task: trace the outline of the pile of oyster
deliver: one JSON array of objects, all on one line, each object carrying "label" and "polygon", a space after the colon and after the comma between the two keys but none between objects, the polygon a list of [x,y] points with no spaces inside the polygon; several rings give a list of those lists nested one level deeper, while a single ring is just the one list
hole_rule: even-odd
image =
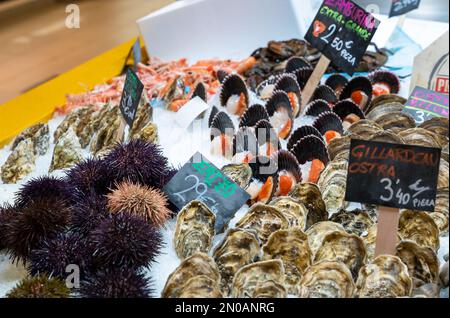
[{"label": "pile of oyster", "polygon": [[[57,128],[53,136],[53,141],[55,145],[49,172],[70,168],[83,160],[85,149],[89,151],[95,156],[102,156],[112,149],[116,143],[124,140],[126,134],[118,135],[119,128],[121,124],[121,115],[118,105],[107,104],[97,110],[92,106],[88,106],[77,109],[70,113]],[[2,181],[7,184],[15,184],[30,173],[34,171],[37,158],[46,154],[50,148],[50,136],[48,124],[38,124],[20,133],[13,141],[10,147],[11,153],[5,164],[0,168]],[[128,134],[129,139],[140,139],[156,143],[158,139],[157,127],[152,121],[152,109],[143,97],[132,129]]]}]

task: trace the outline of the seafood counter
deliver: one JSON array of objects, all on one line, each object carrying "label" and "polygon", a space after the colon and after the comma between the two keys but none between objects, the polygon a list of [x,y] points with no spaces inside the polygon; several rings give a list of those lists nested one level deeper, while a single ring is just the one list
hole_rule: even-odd
[{"label": "seafood counter", "polygon": [[[119,107],[125,76],[116,77],[84,94],[68,95],[66,104],[58,108],[50,123],[40,123],[25,130],[0,152],[0,295],[13,298],[30,297],[143,298],[152,297],[175,298],[283,298],[287,297],[310,298],[429,298],[448,297],[449,147],[449,119],[435,118],[418,126],[410,115],[402,111],[407,100],[400,95],[403,83],[395,74],[383,69],[388,57],[387,51],[375,47],[375,52],[367,52],[359,67],[360,75],[352,78],[337,73],[332,66],[315,91],[311,100],[303,109],[302,91],[321,55],[300,39],[270,43],[242,61],[204,60],[190,66],[186,60],[167,62],[154,58],[138,66],[137,75],[146,87],[133,127],[120,133],[121,115]],[[434,213],[401,210],[396,255],[375,256],[377,229],[377,206],[345,202],[345,196],[350,144],[353,138],[438,148],[442,149],[436,206]],[[163,189],[188,159],[198,150],[247,193],[251,197],[222,231],[217,231],[215,213],[203,201],[192,201],[179,211],[167,198]],[[175,123],[178,111],[199,99],[210,106],[194,126],[184,130]]]}]

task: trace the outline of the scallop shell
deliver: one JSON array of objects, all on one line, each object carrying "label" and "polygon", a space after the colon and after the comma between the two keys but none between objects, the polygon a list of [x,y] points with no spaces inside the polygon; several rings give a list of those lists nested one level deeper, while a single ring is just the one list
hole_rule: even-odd
[{"label": "scallop shell", "polygon": [[240,128],[245,127],[255,127],[258,122],[262,120],[266,120],[269,121],[269,116],[264,106],[257,104],[248,108],[241,118],[239,126]]},{"label": "scallop shell", "polygon": [[352,275],[347,266],[339,262],[320,262],[320,263],[313,265],[307,269],[300,282],[300,298],[353,298],[356,288],[353,280]]},{"label": "scallop shell", "polygon": [[270,121],[273,127],[277,127],[278,117],[277,119],[276,113],[286,113],[291,124],[290,130],[287,135],[286,139],[290,134],[292,129],[294,117],[294,110],[288,95],[283,91],[275,91],[271,98],[267,101],[266,105],[266,109],[269,116],[270,117]]},{"label": "scallop shell", "polygon": [[[276,162],[271,158],[262,156],[258,156],[257,158],[249,163],[250,167],[252,171],[252,179],[265,185],[269,182],[272,187],[268,197],[263,199],[259,198],[257,200],[261,203],[268,203],[273,197],[277,191],[278,187],[278,178],[279,180],[278,171],[278,167]],[[251,203],[256,203],[255,201]],[[252,182],[249,184],[252,185]]]},{"label": "scallop shell", "polygon": [[343,124],[340,118],[334,113],[330,111],[326,113],[322,113],[314,122],[313,126],[324,136],[326,132],[330,131],[334,131],[342,135],[344,134],[344,129]]},{"label": "scallop shell", "polygon": [[302,57],[299,57],[296,56],[292,57],[287,61],[285,69],[286,73],[292,73],[299,69],[307,67],[311,68],[312,66],[310,62],[306,59]]},{"label": "scallop shell", "polygon": [[297,81],[300,87],[303,88],[305,87],[312,74],[315,68],[308,66],[305,67],[301,67],[291,73],[296,76],[297,80]]},{"label": "scallop shell", "polygon": [[336,94],[332,88],[328,86],[324,85],[321,85],[316,88],[310,101],[313,102],[317,100],[323,100],[329,104],[329,105],[333,105],[337,103],[338,101]]},{"label": "scallop shell", "polygon": [[234,135],[235,128],[233,122],[229,116],[224,112],[219,112],[214,118],[212,123],[211,126],[211,131],[210,138],[211,136],[211,141],[222,134],[224,134],[231,137]]},{"label": "scallop shell", "polygon": [[372,121],[365,119],[367,120],[361,120],[355,123],[348,128],[346,132],[346,135],[351,136],[355,138],[365,140],[369,140],[374,134],[379,133],[384,131],[383,127]]},{"label": "scallop shell", "polygon": [[413,129],[408,129],[401,132],[398,135],[404,139],[405,144],[419,146],[435,148],[441,148],[438,135],[428,130],[421,128],[411,128]]},{"label": "scallop shell", "polygon": [[284,74],[279,77],[275,86],[274,91],[283,91],[287,93],[291,101],[291,105],[293,108],[293,113],[294,117],[298,117],[300,113],[300,109],[302,104],[302,100],[301,89],[299,85],[295,76],[291,74]]},{"label": "scallop shell", "polygon": [[[372,262],[375,257],[376,246],[377,236],[377,225],[373,225],[368,231],[367,235],[363,235],[363,239],[365,243],[366,247],[366,249],[367,259],[369,263]],[[399,232],[397,236],[398,238],[398,242],[400,242],[403,240]]]},{"label": "scallop shell", "polygon": [[219,109],[215,106],[214,105],[211,109],[208,121],[208,127],[211,128],[213,122],[217,114],[219,113]]},{"label": "scallop shell", "polygon": [[286,230],[280,230],[274,233],[270,236],[268,241],[263,248],[265,260],[278,259],[282,260],[285,268],[285,284],[290,294],[298,294],[298,284],[303,274],[311,264],[312,253],[309,247],[307,235],[299,228],[294,227]]},{"label": "scallop shell", "polygon": [[275,75],[271,75],[269,78],[263,81],[257,86],[256,91],[257,96],[262,100],[269,100],[275,90],[275,86],[279,78],[279,76]]},{"label": "scallop shell", "polygon": [[9,156],[4,164],[1,168],[1,177],[2,181],[6,184],[14,184],[21,180],[35,169],[35,165],[36,159],[34,143],[31,139],[25,139],[18,144],[14,150]]},{"label": "scallop shell", "polygon": [[347,233],[352,234],[359,236],[367,235],[369,231],[373,226],[374,222],[366,211],[362,210],[358,210],[350,211],[341,210],[341,211],[333,215],[330,219],[330,221],[342,224]]},{"label": "scallop shell", "polygon": [[31,139],[33,143],[36,156],[37,155],[45,155],[49,148],[49,142],[50,138],[49,131],[49,125],[40,123],[29,128],[20,133],[13,141],[11,147],[11,151],[14,151],[16,149],[20,142],[27,139]]},{"label": "scallop shell", "polygon": [[317,159],[321,161],[326,165],[329,161],[329,155],[326,147],[322,139],[315,136],[311,135],[302,139],[295,144],[291,151],[297,159],[300,164],[302,165],[310,161]]},{"label": "scallop shell", "polygon": [[403,128],[407,129],[416,127],[415,121],[413,117],[410,115],[406,113],[400,112],[390,112],[392,113],[387,113],[379,117],[375,122],[381,126],[386,130],[393,128]]},{"label": "scallop shell", "polygon": [[340,224],[334,222],[328,221],[324,221],[315,224],[309,228],[306,232],[308,236],[309,245],[311,249],[312,253],[313,259],[318,251],[322,245],[324,239],[327,235],[337,231],[345,232],[344,227]]},{"label": "scallop shell", "polygon": [[283,214],[281,210],[272,206],[257,203],[251,207],[247,213],[236,225],[237,228],[245,229],[249,230],[253,230],[257,233],[258,237],[262,244],[266,243],[270,235],[275,231],[288,228],[289,224],[287,218]]},{"label": "scallop shell", "polygon": [[287,171],[288,172],[295,178],[295,182],[297,182],[297,183],[302,181],[302,175],[301,170],[299,166],[299,164],[296,158],[291,152],[285,150],[281,150],[276,153],[276,154],[272,156],[273,161],[277,162],[279,172]]},{"label": "scallop shell", "polygon": [[[246,110],[248,107],[249,99],[249,95],[247,86],[244,80],[238,75],[232,74],[227,77],[223,82],[222,89],[220,95],[220,102],[222,107],[226,107],[228,101],[230,97],[236,95],[241,96],[239,95],[244,94],[246,103]],[[241,113],[236,115],[242,115]]]},{"label": "scallop shell", "polygon": [[238,270],[245,266],[258,261],[260,256],[260,243],[256,234],[252,231],[240,229],[233,229],[228,231],[224,239],[214,251],[213,256],[221,274],[221,286],[224,293],[228,295],[230,291],[233,279]]},{"label": "scallop shell", "polygon": [[340,96],[340,100],[352,99],[352,94],[357,91],[361,91],[365,93],[366,96],[367,94],[368,99],[366,103],[364,105],[360,105],[361,109],[364,110],[369,106],[372,100],[372,94],[373,88],[372,84],[368,78],[364,77],[354,77],[344,88]]},{"label": "scallop shell", "polygon": [[439,229],[433,219],[425,212],[407,210],[403,210],[400,215],[399,228],[399,233],[404,240],[410,240],[416,242],[419,246],[424,247],[428,247],[435,251],[438,251],[440,246]]},{"label": "scallop shell", "polygon": [[257,138],[251,129],[247,127],[239,129],[233,139],[233,155],[250,152],[252,156],[255,157],[258,155],[258,150],[259,146]]},{"label": "scallop shell", "polygon": [[249,165],[245,163],[243,164],[231,164],[223,167],[221,171],[228,177],[236,183],[243,189],[246,189],[250,183],[252,176],[252,171]]},{"label": "scallop shell", "polygon": [[331,110],[330,106],[329,105],[326,101],[321,99],[317,99],[308,104],[305,109],[304,114],[306,116],[317,117],[324,113],[330,112]]},{"label": "scallop shell", "polygon": [[180,265],[169,277],[162,293],[162,298],[180,298],[184,291],[187,284],[192,278],[199,277],[207,277],[212,280],[213,286],[219,286],[220,278],[219,269],[212,258],[205,254],[197,253],[183,261]]},{"label": "scallop shell", "polygon": [[322,194],[317,186],[311,183],[300,183],[292,190],[289,196],[299,201],[305,205],[308,210],[308,216],[306,225],[306,229],[310,228],[314,224],[328,219],[328,213],[324,202],[322,198]]},{"label": "scallop shell", "polygon": [[208,253],[212,245],[212,241],[215,234],[215,215],[206,205],[198,201],[193,201],[184,207],[178,215],[174,237],[174,245],[178,257],[183,260],[199,252]]},{"label": "scallop shell", "polygon": [[[281,148],[281,144],[278,136],[272,125],[267,121],[265,120],[261,120],[256,124],[255,128],[255,132],[259,145],[262,146],[267,143],[272,145],[272,148],[275,148],[277,152],[279,148],[280,150]],[[260,153],[263,155],[268,156],[270,155],[266,154]]]},{"label": "scallop shell", "polygon": [[286,298],[287,294],[286,290],[284,286],[285,274],[283,263],[279,260],[272,260],[255,263],[244,267],[237,272],[233,281],[232,291],[231,294],[233,298]]},{"label": "scallop shell", "polygon": [[344,88],[348,83],[348,79],[344,76],[340,74],[333,74],[326,80],[325,84],[334,90],[337,96],[339,96]]},{"label": "scallop shell", "polygon": [[414,242],[410,241],[403,241],[397,246],[396,255],[401,259],[403,263],[407,265],[410,277],[421,281],[421,284],[427,284],[432,283],[437,284],[439,280],[439,260],[435,252],[431,249],[427,247],[421,247]]},{"label": "scallop shell", "polygon": [[218,70],[217,73],[217,78],[221,84],[223,84],[225,80],[229,75],[229,73],[227,71],[223,70]]},{"label": "scallop shell", "polygon": [[373,85],[378,84],[385,84],[389,86],[391,95],[392,94],[398,94],[400,90],[400,80],[397,75],[391,72],[382,70],[378,70],[373,72],[368,76]]},{"label": "scallop shell", "polygon": [[203,101],[207,103],[207,93],[206,88],[204,84],[200,82],[201,83],[198,83],[193,91],[192,96],[191,94],[191,99],[193,99],[197,97],[201,98]]},{"label": "scallop shell", "polygon": [[356,120],[355,122],[357,122],[363,119],[365,119],[365,116],[362,110],[354,102],[347,100],[343,101],[339,101],[333,108],[333,112],[341,119],[342,122],[350,123],[347,125],[350,126],[354,123],[353,122],[349,122],[349,116],[356,116],[356,118],[350,118]]},{"label": "scallop shell", "polygon": [[286,218],[288,222],[289,227],[299,227],[303,232],[306,228],[307,219],[308,215],[308,210],[305,205],[298,201],[292,198],[288,197],[278,197],[269,204],[279,209]]},{"label": "scallop shell", "polygon": [[358,298],[388,298],[409,297],[412,292],[412,281],[408,274],[408,268],[398,257],[385,255],[377,258],[372,263],[367,265],[361,269],[358,280],[356,285],[358,289],[357,294]]},{"label": "scallop shell", "polygon": [[382,95],[374,98],[367,109],[365,110],[366,114],[370,113],[371,111],[381,105],[392,103],[399,103],[403,105],[405,105],[407,101],[405,98],[395,94],[389,94],[385,95]]},{"label": "scallop shell", "polygon": [[302,139],[308,136],[312,135],[318,137],[319,139],[323,139],[322,135],[315,127],[311,126],[302,126],[294,131],[294,132],[291,136],[288,142],[287,148],[288,150],[292,150],[296,143]]},{"label": "scallop shell", "polygon": [[71,126],[65,134],[60,137],[54,149],[53,156],[49,171],[50,173],[57,170],[65,169],[70,168],[79,163],[83,160],[82,149],[79,140]]},{"label": "scallop shell", "polygon": [[322,245],[315,254],[314,263],[317,263],[323,261],[337,261],[346,264],[355,279],[358,277],[358,273],[361,268],[366,263],[366,254],[365,245],[362,239],[355,235],[340,231],[335,231],[325,236],[322,242]]}]

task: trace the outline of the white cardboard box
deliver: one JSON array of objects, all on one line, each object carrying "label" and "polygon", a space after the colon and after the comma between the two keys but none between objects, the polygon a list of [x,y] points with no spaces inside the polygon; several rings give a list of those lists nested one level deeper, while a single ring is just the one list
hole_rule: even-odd
[{"label": "white cardboard box", "polygon": [[172,60],[187,57],[191,63],[203,59],[217,58],[224,59],[243,59],[249,56],[256,48],[266,46],[270,40],[284,40],[294,38],[303,38],[315,14],[312,9],[310,1],[300,0],[185,0],[176,2],[139,20],[138,24],[149,54],[167,60]]}]

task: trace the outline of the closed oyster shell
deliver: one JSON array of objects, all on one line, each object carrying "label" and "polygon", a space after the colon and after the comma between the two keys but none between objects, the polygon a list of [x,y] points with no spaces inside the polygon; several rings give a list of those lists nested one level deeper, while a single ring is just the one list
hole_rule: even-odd
[{"label": "closed oyster shell", "polygon": [[431,249],[427,247],[421,247],[412,241],[403,241],[398,245],[396,254],[408,268],[409,276],[418,280],[423,284],[428,284],[430,283],[437,284],[439,280],[439,261],[435,252]]},{"label": "closed oyster shell", "polygon": [[193,201],[186,205],[178,215],[174,237],[174,243],[177,255],[181,259],[185,259],[199,252],[208,253],[211,247],[213,238],[215,234],[215,215],[206,205],[198,201]]},{"label": "closed oyster shell", "polygon": [[73,126],[77,123],[80,113],[81,113],[85,111],[86,107],[82,107],[73,111],[68,115],[66,117],[59,125],[56,129],[54,133],[54,143],[58,142],[59,138],[65,134],[69,128],[70,127],[75,127]]},{"label": "closed oyster shell", "polygon": [[37,155],[45,155],[49,148],[49,142],[50,138],[49,131],[49,125],[41,123],[28,128],[20,133],[14,140],[11,145],[11,151],[14,151],[16,149],[20,142],[27,139],[31,139],[33,143],[36,156]]},{"label": "closed oyster shell", "polygon": [[[368,231],[367,235],[363,235],[363,239],[366,247],[367,261],[369,263],[373,261],[375,257],[376,244],[377,236],[377,226],[375,223]],[[398,232],[398,242],[400,242],[403,240],[400,234]]]},{"label": "closed oyster shell", "polygon": [[419,127],[433,132],[442,136],[449,137],[449,119],[447,118],[439,117],[435,117],[420,125]]},{"label": "closed oyster shell", "polygon": [[392,143],[399,144],[403,144],[405,143],[403,139],[399,136],[398,135],[388,131],[381,131],[383,132],[379,132],[371,136],[368,140],[370,141],[374,141]]},{"label": "closed oyster shell", "polygon": [[424,285],[419,286],[421,287],[414,288],[412,294],[412,298],[432,298],[430,299],[436,298],[434,299],[440,298],[440,286],[436,284],[426,284]]},{"label": "closed oyster shell", "polygon": [[3,166],[1,168],[1,175],[2,181],[6,184],[15,184],[26,176],[34,170],[36,158],[35,151],[34,142],[30,139],[25,139],[19,143],[15,149],[10,155]]},{"label": "closed oyster shell", "polygon": [[360,298],[388,298],[409,297],[412,292],[412,280],[408,274],[408,268],[398,257],[384,255],[386,256],[380,256],[373,261],[373,263],[367,265],[361,269],[357,283],[357,296]]},{"label": "closed oyster shell", "polygon": [[298,227],[305,231],[308,214],[308,210],[304,204],[290,197],[279,197],[271,202],[269,205],[273,206],[277,208],[281,211],[288,221],[289,227]]},{"label": "closed oyster shell", "polygon": [[333,215],[330,219],[330,221],[342,224],[347,233],[354,234],[358,236],[367,235],[370,229],[374,224],[373,220],[371,219],[369,215],[366,211],[360,210],[348,211],[343,210]]},{"label": "closed oyster shell", "polygon": [[141,98],[140,103],[138,107],[135,119],[133,125],[132,129],[130,133],[131,138],[135,139],[138,135],[140,135],[142,130],[150,123],[153,117],[153,109],[147,101],[145,94],[143,94],[144,98]]},{"label": "closed oyster shell", "polygon": [[321,262],[308,268],[304,274],[300,282],[300,298],[353,298],[356,288],[350,271],[345,264],[338,262]]},{"label": "closed oyster shell", "polygon": [[282,260],[285,268],[285,284],[290,294],[299,294],[298,285],[301,278],[306,269],[311,265],[312,257],[312,253],[309,247],[308,238],[306,234],[299,228],[294,227],[286,230],[282,230],[275,232],[270,236],[268,241],[263,248],[265,260],[278,259]]},{"label": "closed oyster shell", "polygon": [[450,185],[449,184],[449,164],[447,161],[443,160],[440,161],[439,173],[437,189],[439,190],[444,189],[448,189]]},{"label": "closed oyster shell", "polygon": [[344,164],[340,161],[332,165],[327,166],[322,173],[319,179],[318,185],[322,193],[322,197],[325,203],[327,211],[332,214],[337,212],[342,209],[344,209],[349,205],[345,201],[345,197],[347,178],[347,170],[341,169],[338,168],[340,164]]},{"label": "closed oyster shell", "polygon": [[429,214],[430,216],[434,221],[438,227],[440,232],[440,235],[441,237],[448,236],[449,232],[449,218],[448,214],[446,214],[435,212],[436,213],[431,213]]},{"label": "closed oyster shell", "polygon": [[400,112],[390,112],[392,113],[387,113],[378,117],[376,121],[375,122],[381,126],[386,130],[393,128],[407,128],[407,129],[416,127],[415,121],[413,117],[410,115],[406,113]]},{"label": "closed oyster shell", "polygon": [[424,247],[428,247],[437,252],[440,246],[439,229],[433,219],[425,212],[414,211],[408,210],[403,210],[400,215],[399,228],[399,233],[404,240],[410,240],[416,242],[419,246]]},{"label": "closed oyster shell", "polygon": [[284,288],[285,273],[283,264],[281,260],[272,260],[255,263],[244,267],[237,272],[233,281],[232,292],[232,298],[285,298],[287,295],[285,287]]},{"label": "closed oyster shell", "polygon": [[140,139],[146,141],[150,143],[158,143],[158,138],[159,140],[158,133],[158,128],[156,124],[152,122],[150,122],[136,134],[136,139]]},{"label": "closed oyster shell", "polygon": [[266,243],[270,235],[274,232],[281,229],[286,229],[288,226],[288,221],[281,211],[281,210],[272,206],[256,203],[258,204],[253,205],[244,217],[237,223],[236,227],[239,228],[253,230],[257,233],[258,237],[262,244]]},{"label": "closed oyster shell", "polygon": [[358,277],[358,273],[360,269],[366,263],[366,254],[364,242],[360,237],[340,231],[336,231],[327,235],[323,240],[322,245],[315,255],[314,263],[318,263],[322,261],[334,261],[341,262],[347,265],[355,279]]},{"label": "closed oyster shell", "polygon": [[197,276],[188,280],[184,286],[178,298],[183,299],[214,299],[223,298],[223,296],[216,281],[207,276]]},{"label": "closed oyster shell", "polygon": [[322,198],[322,195],[317,185],[310,183],[300,183],[295,186],[293,190],[289,193],[289,197],[296,199],[305,205],[308,210],[308,216],[307,220],[306,229],[310,228],[314,224],[328,219],[328,214],[325,203]]},{"label": "closed oyster shell", "polygon": [[54,149],[53,156],[49,171],[50,173],[57,170],[65,169],[70,168],[77,164],[83,160],[82,149],[79,140],[74,131],[72,127],[69,127],[65,134],[60,137]]},{"label": "closed oyster shell", "polygon": [[373,121],[366,119],[365,120],[361,120],[355,123],[348,128],[346,132],[346,135],[351,136],[354,138],[365,140],[368,140],[371,136],[384,130],[382,126],[379,125]]},{"label": "closed oyster shell", "polygon": [[386,104],[395,103],[399,103],[403,105],[405,105],[407,101],[406,99],[398,95],[394,94],[388,94],[386,95],[382,95],[377,97],[373,99],[370,105],[366,110],[367,114],[373,111],[376,107],[381,107]]},{"label": "closed oyster shell", "polygon": [[162,292],[162,298],[180,298],[184,290],[185,286],[191,278],[205,276],[211,279],[218,287],[220,280],[220,275],[219,270],[213,259],[207,255],[202,253],[198,253],[193,255],[182,262],[178,268],[170,275]]},{"label": "closed oyster shell", "polygon": [[335,160],[342,155],[346,156],[348,158],[350,150],[350,146],[352,137],[350,136],[342,136],[344,137],[340,137],[334,138],[332,139],[327,147],[329,153],[330,159],[330,160],[334,161]]},{"label": "closed oyster shell", "polygon": [[390,113],[397,112],[402,112],[404,105],[400,103],[396,102],[392,102],[394,103],[389,103],[381,105],[380,105],[369,112],[365,114],[367,119],[375,122],[382,116]]},{"label": "closed oyster shell", "polygon": [[240,229],[233,229],[228,231],[224,239],[215,250],[213,255],[214,259],[218,266],[221,276],[221,286],[224,294],[229,295],[230,290],[233,279],[238,270],[245,266],[250,264],[259,260],[260,254],[260,244],[256,234],[253,231]]},{"label": "closed oyster shell", "polygon": [[228,165],[222,168],[221,171],[228,177],[240,186],[241,188],[245,190],[249,185],[252,178],[252,170],[248,164],[244,163],[245,164],[234,164]]},{"label": "closed oyster shell", "polygon": [[308,236],[309,245],[312,252],[313,260],[318,250],[322,245],[324,239],[327,235],[337,231],[345,232],[344,227],[340,224],[333,222],[327,221],[323,221],[325,222],[320,222],[315,224],[308,229],[306,233]]},{"label": "closed oyster shell", "polygon": [[91,144],[90,149],[92,153],[97,156],[102,156],[108,153],[118,142],[122,142],[124,139],[124,134],[118,137],[118,132],[121,125],[122,120],[120,116],[120,110],[118,106],[109,107],[108,113],[104,114],[103,122],[101,122],[96,135],[94,137]]},{"label": "closed oyster shell", "polygon": [[447,259],[447,262],[441,267],[440,272],[440,276],[439,274],[440,280],[440,285],[444,288],[448,288],[449,286],[449,263]]},{"label": "closed oyster shell", "polygon": [[430,131],[426,130],[422,128],[413,128],[411,129],[404,130],[397,134],[405,140],[405,144],[419,146],[437,148],[441,148],[441,147],[438,135]]},{"label": "closed oyster shell", "polygon": [[82,148],[86,148],[89,144],[94,134],[93,120],[95,116],[95,112],[93,108],[89,107],[90,108],[85,108],[80,110],[76,123],[74,123],[73,127],[77,136],[79,137],[80,144]]}]

